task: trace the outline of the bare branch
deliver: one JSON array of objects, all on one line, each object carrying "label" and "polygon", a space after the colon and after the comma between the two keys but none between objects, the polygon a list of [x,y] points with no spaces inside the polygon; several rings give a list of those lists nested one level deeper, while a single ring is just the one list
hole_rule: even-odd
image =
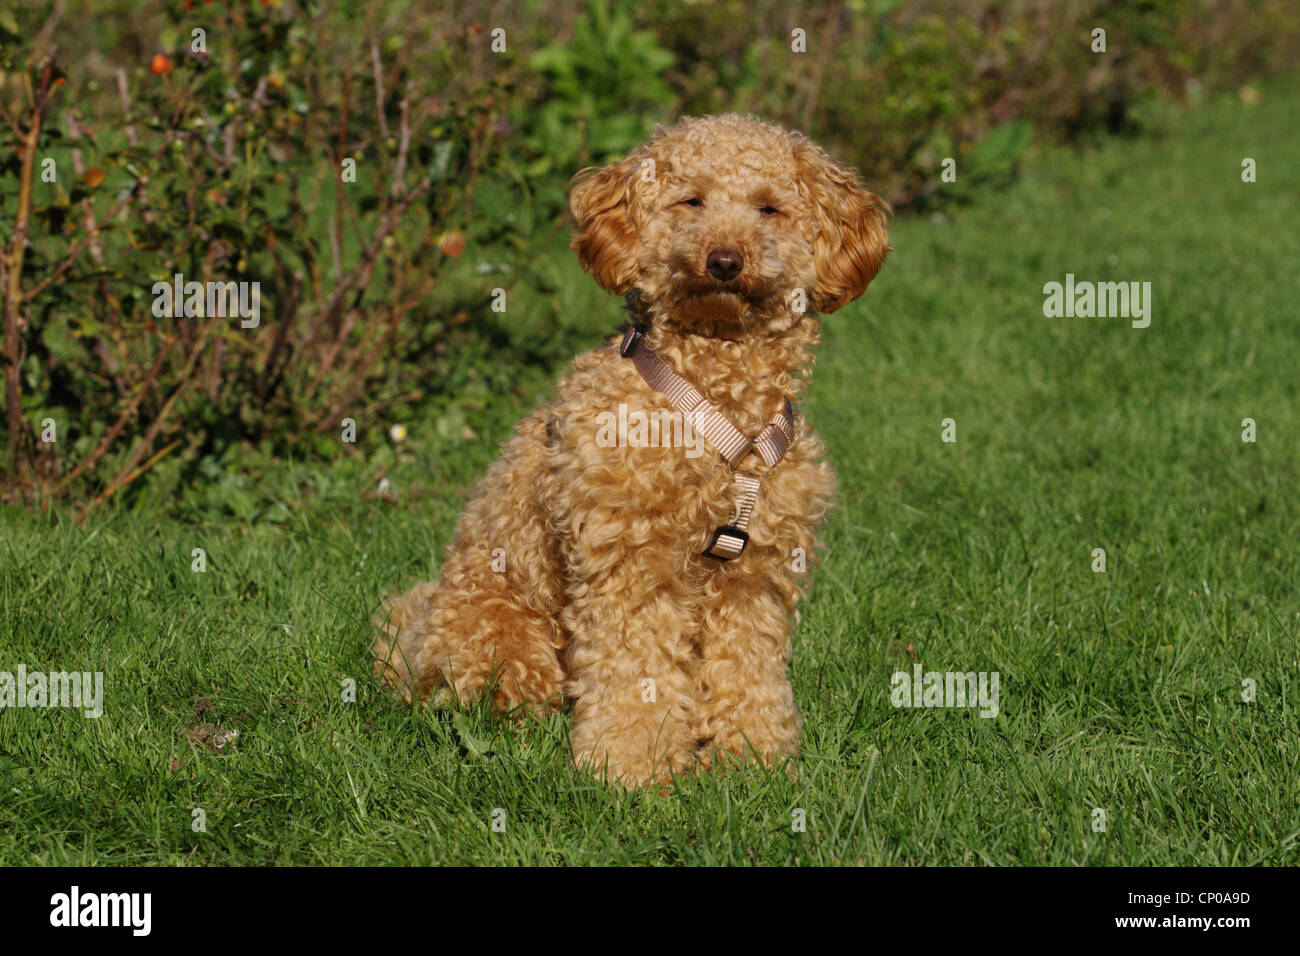
[{"label": "bare branch", "polygon": [[[354,286],[364,290],[368,283],[384,239],[388,235],[410,205],[432,187],[432,173],[395,205],[390,207],[382,215],[370,242],[364,248],[360,259],[337,287],[313,324],[318,328],[335,320],[342,313],[345,299]],[[310,392],[315,393],[324,377],[335,361],[351,328],[350,323],[340,330],[312,382]]]},{"label": "bare branch", "polygon": [[370,47],[372,59],[375,85],[376,112],[380,127],[381,136],[387,138],[389,134],[383,103],[383,79],[380,52],[377,44],[372,41]]},{"label": "bare branch", "polygon": [[178,340],[175,335],[169,335],[165,341],[152,366],[140,384],[135,394],[123,409],[114,423],[103,435],[94,450],[81,462],[59,480],[56,491],[66,488],[70,483],[95,464],[105,453],[121,432],[128,419],[134,415],[141,401],[156,380],[168,355]]},{"label": "bare branch", "polygon": [[[132,107],[132,103],[129,91],[126,73],[123,69],[118,68],[115,75],[119,96],[125,114],[129,115]],[[133,147],[138,146],[139,141],[137,132],[132,124],[127,124],[123,127],[128,143]]]},{"label": "bare branch", "polygon": [[140,468],[135,467],[140,458],[146,453],[162,428],[180,395],[196,381],[192,373],[197,362],[204,352],[208,335],[216,320],[215,316],[210,318],[198,335],[189,356],[185,367],[177,378],[178,384],[164,403],[145,434],[140,444],[130,456],[119,473],[97,497],[78,514],[78,521],[83,520],[88,513],[126,484],[133,480],[173,447],[179,440],[161,451]]},{"label": "bare branch", "polygon": [[409,82],[400,103],[400,135],[398,156],[394,164],[390,192],[391,198],[396,199],[405,191],[404,178],[410,141],[409,106],[410,87]]},{"label": "bare branch", "polygon": [[32,49],[35,54],[39,55],[49,42],[50,37],[54,32],[66,6],[66,0],[57,0],[51,13],[34,38],[32,44]]}]

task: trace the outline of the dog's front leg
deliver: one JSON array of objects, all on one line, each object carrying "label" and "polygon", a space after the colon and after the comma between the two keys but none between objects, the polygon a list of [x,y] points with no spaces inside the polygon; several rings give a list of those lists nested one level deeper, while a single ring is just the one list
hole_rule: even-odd
[{"label": "dog's front leg", "polygon": [[[706,589],[699,640],[701,657],[697,734],[703,745],[698,759],[706,767],[722,757],[734,761],[750,751],[770,767],[784,757],[796,757],[801,735],[801,718],[795,706],[787,671],[791,648],[791,607],[795,593],[792,585],[786,584],[789,599],[775,579],[782,574],[772,557],[774,575],[728,573],[729,569],[718,569],[718,578]],[[740,558],[757,565],[765,557],[757,553]]]},{"label": "dog's front leg", "polygon": [[564,617],[572,632],[569,646],[567,695],[575,700],[570,740],[575,764],[628,787],[666,781],[673,775],[694,768],[697,742],[693,732],[696,687],[691,639],[695,609],[675,569],[666,564],[662,551],[648,545],[626,554],[620,563],[576,587]]}]

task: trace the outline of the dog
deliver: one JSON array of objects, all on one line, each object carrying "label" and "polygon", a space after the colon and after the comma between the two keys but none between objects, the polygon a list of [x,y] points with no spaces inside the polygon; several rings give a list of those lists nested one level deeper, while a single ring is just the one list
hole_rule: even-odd
[{"label": "dog", "polygon": [[407,699],[460,707],[487,693],[502,713],[544,713],[572,702],[570,745],[574,766],[628,787],[668,783],[674,775],[755,758],[791,770],[802,732],[787,673],[796,609],[816,562],[816,530],[833,501],[835,481],[823,445],[796,411],[819,339],[819,318],[861,296],[888,254],[885,203],[809,138],[747,115],[682,118],[614,164],[578,173],[569,197],[580,264],[603,289],[624,297],[632,322],[621,335],[576,358],[553,399],[527,417],[471,495],[438,579],[387,601],[377,616],[376,671]]}]

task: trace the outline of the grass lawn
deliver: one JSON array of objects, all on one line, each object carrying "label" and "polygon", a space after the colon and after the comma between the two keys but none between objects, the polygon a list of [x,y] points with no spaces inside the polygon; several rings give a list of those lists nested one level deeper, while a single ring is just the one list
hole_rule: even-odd
[{"label": "grass lawn", "polygon": [[[567,717],[517,728],[486,713],[419,713],[393,704],[369,676],[367,615],[381,597],[434,574],[463,497],[533,396],[504,398],[466,442],[417,424],[390,471],[392,496],[375,498],[376,463],[353,451],[328,465],[287,462],[240,493],[240,508],[124,503],[78,527],[63,509],[38,518],[10,509],[0,519],[0,669],[103,671],[106,709],[98,720],[64,709],[0,709],[0,863],[114,864],[1294,864],[1300,861],[1299,512],[1297,479],[1300,259],[1298,80],[1266,87],[1257,107],[1231,101],[1152,113],[1145,135],[1084,151],[1036,151],[1016,186],[939,215],[893,221],[894,254],[862,301],[830,317],[805,412],[828,443],[843,495],[824,532],[827,554],[796,636],[792,675],[806,733],[799,779],[757,769],[684,779],[669,796],[604,789],[566,766]],[[1043,286],[1070,273],[1080,280],[1151,282],[1153,309],[1148,329],[1121,318],[1045,318]],[[922,670],[998,672],[999,714],[891,706],[891,676]],[[568,296],[597,331],[617,322],[617,303],[581,275],[570,254]],[[204,723],[239,735],[219,751],[202,741]],[[1258,162],[1258,183],[1241,182],[1242,158]],[[192,571],[193,549],[205,549],[207,572]],[[1254,419],[1258,441],[1242,442],[1244,418]],[[941,441],[943,420],[955,421],[956,442]],[[1093,571],[1095,548],[1105,549],[1105,573]]]}]

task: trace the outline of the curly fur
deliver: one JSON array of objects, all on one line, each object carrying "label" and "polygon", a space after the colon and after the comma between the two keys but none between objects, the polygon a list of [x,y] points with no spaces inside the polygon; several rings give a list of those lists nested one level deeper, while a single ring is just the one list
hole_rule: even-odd
[{"label": "curly fur", "polygon": [[[835,482],[821,443],[801,418],[786,457],[764,477],[742,557],[722,564],[701,556],[715,529],[729,520],[733,502],[729,466],[711,449],[694,459],[671,447],[601,447],[599,415],[623,404],[648,412],[672,408],[610,344],[579,356],[553,399],[526,418],[470,498],[439,578],[388,602],[375,667],[406,697],[461,704],[489,691],[501,711],[550,709],[572,700],[571,750],[576,764],[633,787],[752,751],[768,765],[797,754],[801,723],[786,673],[796,606],[807,582],[796,549],[814,566],[817,527],[831,503]],[[755,436],[788,399],[798,401],[811,368],[820,312],[837,310],[862,293],[887,254],[884,204],[810,139],[751,117],[733,114],[680,120],[616,164],[579,173],[570,196],[580,263],[604,289],[626,296],[635,318],[651,327],[646,342],[749,436]],[[720,248],[741,256],[741,272],[725,282],[709,273],[709,255]],[[767,469],[753,452],[737,467],[762,475]],[[808,308],[792,308],[802,293]]]}]

